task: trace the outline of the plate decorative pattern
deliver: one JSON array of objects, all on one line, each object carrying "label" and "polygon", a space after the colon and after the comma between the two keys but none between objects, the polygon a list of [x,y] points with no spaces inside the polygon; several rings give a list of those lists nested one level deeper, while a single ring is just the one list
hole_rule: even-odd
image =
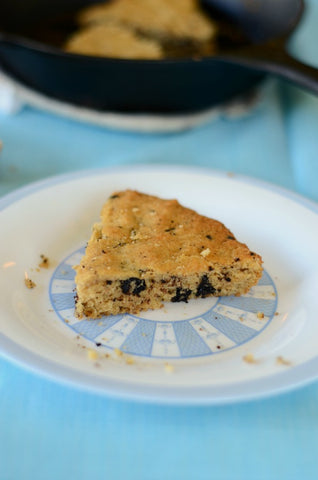
[{"label": "plate decorative pattern", "polygon": [[174,359],[190,358],[217,354],[238,347],[259,335],[269,324],[275,314],[277,305],[277,292],[273,280],[265,270],[257,286],[253,287],[248,294],[238,297],[230,297],[210,298],[198,301],[192,301],[183,305],[182,312],[175,310],[175,305],[166,304],[159,312],[147,312],[138,315],[122,314],[114,316],[107,316],[95,320],[79,319],[74,316],[75,276],[74,265],[78,264],[85,251],[85,246],[70,255],[59,264],[52,276],[49,288],[50,301],[58,317],[76,333],[97,345],[112,349],[118,348],[128,354],[144,357]]}]

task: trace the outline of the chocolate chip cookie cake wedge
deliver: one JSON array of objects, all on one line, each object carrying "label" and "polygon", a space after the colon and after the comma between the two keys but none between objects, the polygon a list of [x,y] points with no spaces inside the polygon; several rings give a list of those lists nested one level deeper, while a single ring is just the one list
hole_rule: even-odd
[{"label": "chocolate chip cookie cake wedge", "polygon": [[164,302],[186,302],[190,299],[197,299],[211,296],[240,295],[245,293],[258,282],[262,274],[262,259],[258,254],[251,252],[246,245],[237,241],[232,233],[219,221],[200,215],[194,211],[179,204],[177,200],[167,200],[130,190],[113,193],[102,207],[100,223],[94,225],[92,234],[81,262],[76,268],[76,316],[96,318],[106,315],[113,315],[126,312],[137,313],[143,310],[160,308]]}]

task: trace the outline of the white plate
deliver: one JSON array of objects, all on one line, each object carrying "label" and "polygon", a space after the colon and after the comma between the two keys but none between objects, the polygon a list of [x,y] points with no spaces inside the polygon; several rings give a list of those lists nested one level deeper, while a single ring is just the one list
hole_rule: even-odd
[{"label": "white plate", "polygon": [[[318,233],[318,206],[296,195],[258,181],[201,169],[159,166],[112,170],[95,170],[57,177],[31,185],[5,197],[0,202],[1,247],[0,256],[0,350],[7,357],[26,367],[56,380],[92,391],[124,397],[163,403],[192,404],[214,404],[257,398],[292,389],[318,377],[318,298],[317,293],[318,267],[317,243]],[[260,282],[248,295],[238,298],[202,299],[183,304],[169,304],[163,309],[138,316],[130,315],[111,317],[91,321],[74,319],[74,273],[71,267],[77,262],[90,235],[92,224],[97,221],[102,204],[113,190],[131,188],[166,198],[176,198],[183,204],[225,223],[238,238],[263,256],[265,272]],[[50,269],[38,268],[41,254],[49,256]],[[35,289],[27,289],[24,282],[25,272],[36,284]],[[243,359],[246,355],[256,361],[250,364]]]}]

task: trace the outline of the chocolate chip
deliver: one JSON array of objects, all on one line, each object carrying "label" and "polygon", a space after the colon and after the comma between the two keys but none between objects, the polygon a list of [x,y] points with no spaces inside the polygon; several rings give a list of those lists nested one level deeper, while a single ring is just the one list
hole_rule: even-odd
[{"label": "chocolate chip", "polygon": [[191,295],[192,291],[191,289],[187,289],[177,288],[176,290],[176,294],[175,296],[171,298],[171,302],[183,302],[187,303],[190,295]]},{"label": "chocolate chip", "polygon": [[197,289],[196,294],[197,297],[201,297],[204,298],[209,295],[215,293],[215,289],[210,283],[207,275],[203,275]]},{"label": "chocolate chip", "polygon": [[136,277],[131,277],[131,278],[124,280],[120,281],[120,283],[121,289],[124,294],[132,294],[138,296],[142,291],[146,289],[146,283],[144,279],[140,279]]},{"label": "chocolate chip", "polygon": [[230,235],[229,235],[228,234],[227,239],[234,240],[236,239],[232,236]]},{"label": "chocolate chip", "polygon": [[206,237],[207,239],[212,240],[212,236],[208,234],[207,236],[206,234]]}]

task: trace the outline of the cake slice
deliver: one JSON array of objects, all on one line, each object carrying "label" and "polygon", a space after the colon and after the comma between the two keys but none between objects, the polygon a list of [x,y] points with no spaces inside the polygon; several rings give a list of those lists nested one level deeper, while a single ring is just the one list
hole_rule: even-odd
[{"label": "cake slice", "polygon": [[250,251],[246,245],[237,241],[232,233],[219,221],[208,218],[180,205],[177,200],[167,200],[130,190],[117,192],[110,196],[102,209],[100,223],[94,225],[92,235],[86,248],[86,252],[76,269],[76,315],[97,318],[103,315],[114,315],[125,312],[137,313],[143,310],[160,308],[164,302],[185,302],[193,298],[202,298],[210,296],[240,295],[245,293],[257,283],[262,274],[262,260],[260,256]]}]

